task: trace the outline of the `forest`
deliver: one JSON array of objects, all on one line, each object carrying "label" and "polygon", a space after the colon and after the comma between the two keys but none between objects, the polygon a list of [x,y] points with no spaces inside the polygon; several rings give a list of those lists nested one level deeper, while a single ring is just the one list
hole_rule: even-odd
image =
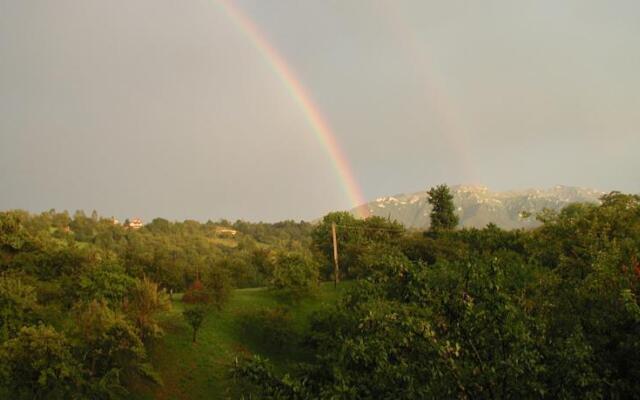
[{"label": "forest", "polygon": [[[482,229],[460,229],[448,186],[442,185],[428,191],[433,208],[429,230],[407,229],[397,222],[379,217],[359,219],[347,212],[331,212],[317,222],[173,221],[157,218],[136,230],[94,213],[46,211],[37,215],[19,210],[0,212],[0,399],[238,398],[273,399],[539,399],[614,399],[639,398],[640,387],[640,196],[613,192],[603,196],[598,204],[574,203],[558,212],[546,210],[537,215],[538,228],[506,231],[491,223]],[[209,364],[192,361],[199,354],[224,345],[229,343]],[[336,277],[332,228],[336,229],[339,266]]]}]

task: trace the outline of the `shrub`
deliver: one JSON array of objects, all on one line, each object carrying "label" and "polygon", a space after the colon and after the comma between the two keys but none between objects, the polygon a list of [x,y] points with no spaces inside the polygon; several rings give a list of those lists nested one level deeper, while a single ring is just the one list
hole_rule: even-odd
[{"label": "shrub", "polygon": [[289,309],[282,307],[277,307],[273,308],[264,308],[249,312],[241,316],[241,323],[244,333],[258,342],[263,345],[270,346],[276,349],[281,350],[288,344],[294,341],[296,336],[292,326],[292,319]]},{"label": "shrub", "polygon": [[280,292],[292,300],[299,300],[303,297],[312,295],[317,291],[319,282],[319,267],[316,261],[309,255],[302,252],[289,252],[278,255],[270,284],[272,288],[282,291]]},{"label": "shrub", "polygon": [[208,294],[211,304],[220,310],[227,301],[231,292],[231,283],[228,275],[225,270],[217,269],[211,269],[205,273],[203,279],[204,289]]}]

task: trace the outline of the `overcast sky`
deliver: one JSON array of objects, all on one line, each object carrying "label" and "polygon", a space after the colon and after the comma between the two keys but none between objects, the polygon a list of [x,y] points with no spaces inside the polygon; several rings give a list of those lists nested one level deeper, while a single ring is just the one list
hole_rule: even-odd
[{"label": "overcast sky", "polygon": [[[351,206],[328,154],[323,150],[298,105],[269,64],[215,0],[0,0],[0,209],[21,208],[29,211],[95,209],[105,216],[208,220],[221,218],[259,220],[308,219]],[[440,182],[482,184],[496,190],[569,185],[640,193],[640,1],[455,1],[241,0],[234,5],[252,19],[294,70],[330,123],[367,198],[420,190]]]}]

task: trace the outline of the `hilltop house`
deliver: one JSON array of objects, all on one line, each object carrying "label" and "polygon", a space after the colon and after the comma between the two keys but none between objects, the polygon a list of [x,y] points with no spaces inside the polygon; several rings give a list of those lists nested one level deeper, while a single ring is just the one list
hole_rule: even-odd
[{"label": "hilltop house", "polygon": [[228,236],[235,237],[237,233],[237,231],[233,229],[229,228],[221,227],[217,227],[216,230],[216,235],[219,236]]},{"label": "hilltop house", "polygon": [[142,227],[144,225],[142,219],[140,218],[132,218],[126,225],[125,223],[125,227],[133,229],[138,229]]}]

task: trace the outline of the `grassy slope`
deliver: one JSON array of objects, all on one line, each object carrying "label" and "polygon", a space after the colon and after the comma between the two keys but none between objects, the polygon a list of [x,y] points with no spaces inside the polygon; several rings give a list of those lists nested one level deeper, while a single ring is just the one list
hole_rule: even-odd
[{"label": "grassy slope", "polygon": [[[294,346],[288,346],[284,352],[275,351],[248,338],[241,327],[240,317],[243,313],[260,308],[277,306],[283,304],[273,292],[263,289],[237,289],[223,311],[211,313],[205,321],[198,335],[198,343],[191,344],[191,330],[182,317],[183,304],[178,300],[174,301],[172,310],[162,317],[165,336],[152,348],[151,355],[154,363],[164,382],[163,387],[151,387],[141,384],[134,385],[135,399],[222,399],[232,397],[233,383],[227,374],[237,354],[259,354],[273,360],[279,368],[284,370],[295,361],[300,359],[302,353]],[[350,283],[341,283],[336,290],[331,283],[322,284],[319,296],[291,306],[294,328],[300,332],[306,328],[309,315],[323,307],[333,304]]]}]

